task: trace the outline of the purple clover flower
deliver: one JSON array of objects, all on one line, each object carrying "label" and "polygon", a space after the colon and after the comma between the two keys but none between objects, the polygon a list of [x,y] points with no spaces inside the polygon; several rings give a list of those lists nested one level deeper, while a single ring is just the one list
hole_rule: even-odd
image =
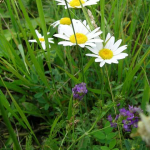
[{"label": "purple clover flower", "polygon": [[134,118],[134,114],[129,111],[126,112],[127,118],[127,120],[132,120]]},{"label": "purple clover flower", "polygon": [[118,103],[117,106],[118,108],[120,105],[120,103]]},{"label": "purple clover flower", "polygon": [[127,110],[124,108],[123,108],[118,111],[120,111],[120,115],[125,116],[126,116]]},{"label": "purple clover flower", "polygon": [[132,113],[137,113],[142,112],[142,109],[139,107],[134,107],[129,105],[129,111]]},{"label": "purple clover flower", "polygon": [[134,107],[134,111],[137,113],[139,113],[143,111],[140,107]]},{"label": "purple clover flower", "polygon": [[125,130],[125,131],[130,132],[131,130],[130,126],[126,124],[123,125],[125,126],[123,126]]},{"label": "purple clover flower", "polygon": [[114,120],[113,119],[111,115],[107,116],[109,117],[107,118],[111,125],[111,127],[112,127],[116,128],[117,126],[117,122],[116,122],[119,118],[120,122],[122,119],[122,123],[123,125],[124,131],[129,132],[131,132],[132,127],[133,128],[137,128],[138,126],[139,116],[139,112],[142,112],[142,109],[139,107],[134,107],[129,105],[129,107],[127,111],[125,108],[120,109],[119,112],[121,112],[117,115],[116,116]]},{"label": "purple clover flower", "polygon": [[117,123],[115,122],[110,122],[111,126],[111,127],[116,128],[117,127]]},{"label": "purple clover flower", "polygon": [[107,119],[109,122],[113,122],[111,121],[113,120],[111,115],[109,115]]},{"label": "purple clover flower", "polygon": [[74,99],[78,100],[82,100],[86,93],[88,92],[86,87],[86,83],[82,83],[80,84],[74,85],[76,86],[72,89],[73,97]]},{"label": "purple clover flower", "polygon": [[132,114],[134,111],[134,107],[129,105],[129,110]]}]

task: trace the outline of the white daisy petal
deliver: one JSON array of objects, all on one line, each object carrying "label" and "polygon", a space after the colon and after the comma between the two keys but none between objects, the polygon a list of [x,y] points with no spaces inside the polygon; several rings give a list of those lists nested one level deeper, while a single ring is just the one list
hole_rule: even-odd
[{"label": "white daisy petal", "polygon": [[46,46],[45,42],[41,42],[42,47],[45,51],[46,48]]},{"label": "white daisy petal", "polygon": [[61,38],[63,39],[68,40],[70,39],[64,35],[60,34],[55,34],[52,36]]},{"label": "white daisy petal", "polygon": [[111,58],[110,60],[108,59],[104,61],[107,62],[105,63],[111,64],[112,60],[111,62]]},{"label": "white daisy petal", "polygon": [[53,26],[54,29],[57,25],[61,24],[60,23],[60,20],[59,20],[55,22],[50,25]]},{"label": "white daisy petal", "polygon": [[109,32],[106,37],[105,43],[111,38],[111,34]]},{"label": "white daisy petal", "polygon": [[100,31],[96,33],[89,36],[87,34],[88,39],[90,39],[94,38],[98,36],[103,32]]},{"label": "white daisy petal", "polygon": [[61,41],[63,42],[59,42],[58,45],[62,45],[61,44],[65,46],[71,46],[75,44],[67,41]]},{"label": "white daisy petal", "polygon": [[100,63],[100,67],[103,67],[105,63],[105,60]]},{"label": "white daisy petal", "polygon": [[87,43],[89,42],[86,43],[84,44],[92,47],[96,47],[96,44],[92,43]]},{"label": "white daisy petal", "polygon": [[95,33],[99,30],[100,30],[100,27],[97,28],[92,31],[92,32],[87,35],[88,37],[89,35],[89,37]]},{"label": "white daisy petal", "polygon": [[129,55],[125,53],[121,53],[119,54],[114,56],[114,58],[118,60],[121,59],[122,59],[128,56]]},{"label": "white daisy petal", "polygon": [[41,38],[43,36],[37,31],[39,30],[35,30],[36,34],[38,38]]},{"label": "white daisy petal", "polygon": [[95,62],[102,62],[104,60],[99,57],[95,59]]},{"label": "white daisy petal", "polygon": [[112,47],[111,50],[113,51],[117,50],[122,41],[122,39],[118,40]]},{"label": "white daisy petal", "polygon": [[95,54],[98,54],[99,50],[99,49],[96,48],[98,47],[92,47],[86,46],[87,50],[88,49]]},{"label": "white daisy petal", "polygon": [[98,51],[102,49],[103,49],[103,43],[96,43],[96,47],[98,50]]},{"label": "white daisy petal", "polygon": [[120,53],[126,49],[127,49],[127,45],[126,45],[119,47],[116,51],[115,50],[113,54],[116,55]]},{"label": "white daisy petal", "polygon": [[86,56],[97,57],[99,57],[97,55],[93,54],[86,54]]},{"label": "white daisy petal", "polygon": [[79,44],[80,47],[84,48],[85,46],[85,44]]},{"label": "white daisy petal", "polygon": [[35,40],[27,40],[30,42],[38,42]]},{"label": "white daisy petal", "polygon": [[92,40],[88,40],[88,42],[92,42],[99,43],[104,41],[100,39],[99,39],[90,39]]},{"label": "white daisy petal", "polygon": [[111,38],[107,40],[107,42],[105,46],[105,48],[109,49],[113,46],[115,39],[116,38],[112,37]]}]

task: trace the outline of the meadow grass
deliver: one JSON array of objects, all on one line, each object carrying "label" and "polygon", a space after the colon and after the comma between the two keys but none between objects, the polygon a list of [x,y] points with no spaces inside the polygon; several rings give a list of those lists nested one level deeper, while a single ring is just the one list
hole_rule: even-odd
[{"label": "meadow grass", "polygon": [[[146,106],[150,99],[150,83],[149,85],[150,73],[150,1],[146,0],[139,0],[135,1],[131,0],[102,0],[96,5],[85,7],[81,4],[82,9],[64,9],[64,6],[59,6],[55,0],[38,0],[34,1],[30,0],[20,0],[16,1],[12,0],[7,0],[0,4],[1,9],[0,12],[0,84],[1,88],[0,93],[0,106],[1,110],[0,114],[4,119],[0,121],[7,126],[2,125],[0,145],[1,149],[23,149],[30,150],[34,149],[53,150],[73,150],[77,149],[82,150],[113,150],[126,149],[128,150],[132,148],[144,150],[148,149],[145,143],[138,137],[131,139],[130,132],[125,132],[121,121],[117,121],[117,128],[113,129],[107,119],[108,115],[116,116],[121,108],[128,108],[128,105],[139,106],[146,112]],[[92,12],[96,25],[104,32],[99,36],[104,40],[109,32],[115,37],[115,41],[122,39],[122,45],[127,45],[125,52],[129,54],[125,59],[119,60],[119,64],[106,64],[101,69],[98,63],[95,63],[94,58],[85,56],[90,51],[86,48],[82,48],[77,45],[72,47],[65,47],[57,43],[62,40],[53,37],[55,43],[49,47],[48,38],[53,36],[57,32],[57,28],[53,28],[50,24],[64,17],[86,20],[91,30],[95,28],[88,13],[88,9]],[[73,99],[72,88],[77,84],[86,82],[88,92],[81,102]],[[44,37],[47,49],[43,49],[35,32],[36,28]],[[37,43],[29,43],[29,39],[36,39]],[[137,131],[134,128],[132,132]],[[50,31],[50,35],[46,34]],[[120,106],[116,105],[120,102]]]}]

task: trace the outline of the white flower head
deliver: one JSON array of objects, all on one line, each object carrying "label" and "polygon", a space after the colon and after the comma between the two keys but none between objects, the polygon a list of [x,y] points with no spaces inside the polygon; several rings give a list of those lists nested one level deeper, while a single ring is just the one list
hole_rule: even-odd
[{"label": "white flower head", "polygon": [[51,24],[51,26],[55,27],[59,25],[71,25],[71,21],[70,18],[66,17],[63,17],[65,18],[62,18],[59,20]]},{"label": "white flower head", "polygon": [[[66,0],[67,1],[68,7],[69,8],[83,8],[81,6],[81,2],[83,7],[88,6],[94,5],[98,3],[100,0]],[[54,0],[58,2],[58,5],[64,5],[66,10],[67,8],[65,1],[65,0]]]},{"label": "white flower head", "polygon": [[[42,36],[36,29],[35,31],[37,36],[41,44],[43,49],[44,49],[45,51],[46,47],[44,36]],[[54,39],[52,38],[48,38],[48,42],[50,43],[54,43],[52,40]],[[33,40],[29,40],[29,42],[37,42],[34,38]],[[48,32],[47,35],[51,33],[49,32]],[[49,46],[50,48],[50,45]]]},{"label": "white flower head", "polygon": [[82,48],[86,46],[86,45],[89,46],[95,47],[97,45],[94,43],[99,42],[100,42],[104,41],[99,38],[95,39],[97,38],[94,38],[98,36],[103,32],[98,30],[101,28],[96,28],[95,30],[91,31],[89,27],[86,23],[86,20],[82,22],[79,19],[78,21],[74,19],[72,20],[75,32],[75,36],[74,34],[72,26],[61,26],[60,29],[59,34],[55,34],[54,36],[65,40],[67,41],[62,41],[58,43],[59,45],[62,44],[64,46],[71,46],[76,45],[76,41],[77,39],[77,43],[81,48],[82,46]]},{"label": "white flower head", "polygon": [[104,66],[105,63],[111,64],[112,63],[116,63],[117,65],[118,61],[118,60],[123,59],[129,55],[127,53],[123,53],[121,52],[125,50],[126,48],[127,50],[127,45],[122,45],[124,46],[119,47],[122,41],[121,39],[116,42],[115,41],[115,37],[110,35],[110,33],[108,33],[106,39],[104,43],[96,43],[96,47],[92,47],[92,48],[88,46],[86,46],[90,51],[94,53],[95,54],[86,54],[86,56],[96,57],[95,62],[100,62],[100,67]]}]

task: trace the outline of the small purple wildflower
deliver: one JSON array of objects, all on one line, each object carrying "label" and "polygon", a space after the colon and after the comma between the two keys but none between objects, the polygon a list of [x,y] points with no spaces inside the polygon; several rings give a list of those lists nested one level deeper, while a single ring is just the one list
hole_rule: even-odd
[{"label": "small purple wildflower", "polygon": [[129,111],[132,113],[137,113],[142,112],[142,109],[139,107],[134,107],[129,105]]},{"label": "small purple wildflower", "polygon": [[126,112],[127,118],[127,120],[132,120],[134,118],[134,114],[129,111]]},{"label": "small purple wildflower", "polygon": [[130,106],[129,104],[129,110],[132,114],[134,111],[134,110],[133,106]]},{"label": "small purple wildflower", "polygon": [[107,119],[109,122],[113,122],[111,121],[113,120],[111,115],[109,115]]},{"label": "small purple wildflower", "polygon": [[124,108],[123,108],[118,111],[120,111],[120,115],[125,116],[126,116],[127,110]]},{"label": "small purple wildflower", "polygon": [[117,107],[120,106],[120,102],[119,104],[118,102]]},{"label": "small purple wildflower", "polygon": [[113,122],[115,123],[111,122],[110,121],[111,127],[116,128],[117,127],[117,123]]},{"label": "small purple wildflower", "polygon": [[75,86],[72,90],[73,94],[73,98],[77,100],[82,100],[85,95],[88,91],[87,92],[86,84],[84,83],[79,84],[75,85]]},{"label": "small purple wildflower", "polygon": [[139,113],[143,111],[140,107],[134,107],[134,111],[137,113]]},{"label": "small purple wildflower", "polygon": [[123,125],[125,126],[123,126],[125,130],[125,131],[130,132],[131,130],[129,125],[125,124]]}]

